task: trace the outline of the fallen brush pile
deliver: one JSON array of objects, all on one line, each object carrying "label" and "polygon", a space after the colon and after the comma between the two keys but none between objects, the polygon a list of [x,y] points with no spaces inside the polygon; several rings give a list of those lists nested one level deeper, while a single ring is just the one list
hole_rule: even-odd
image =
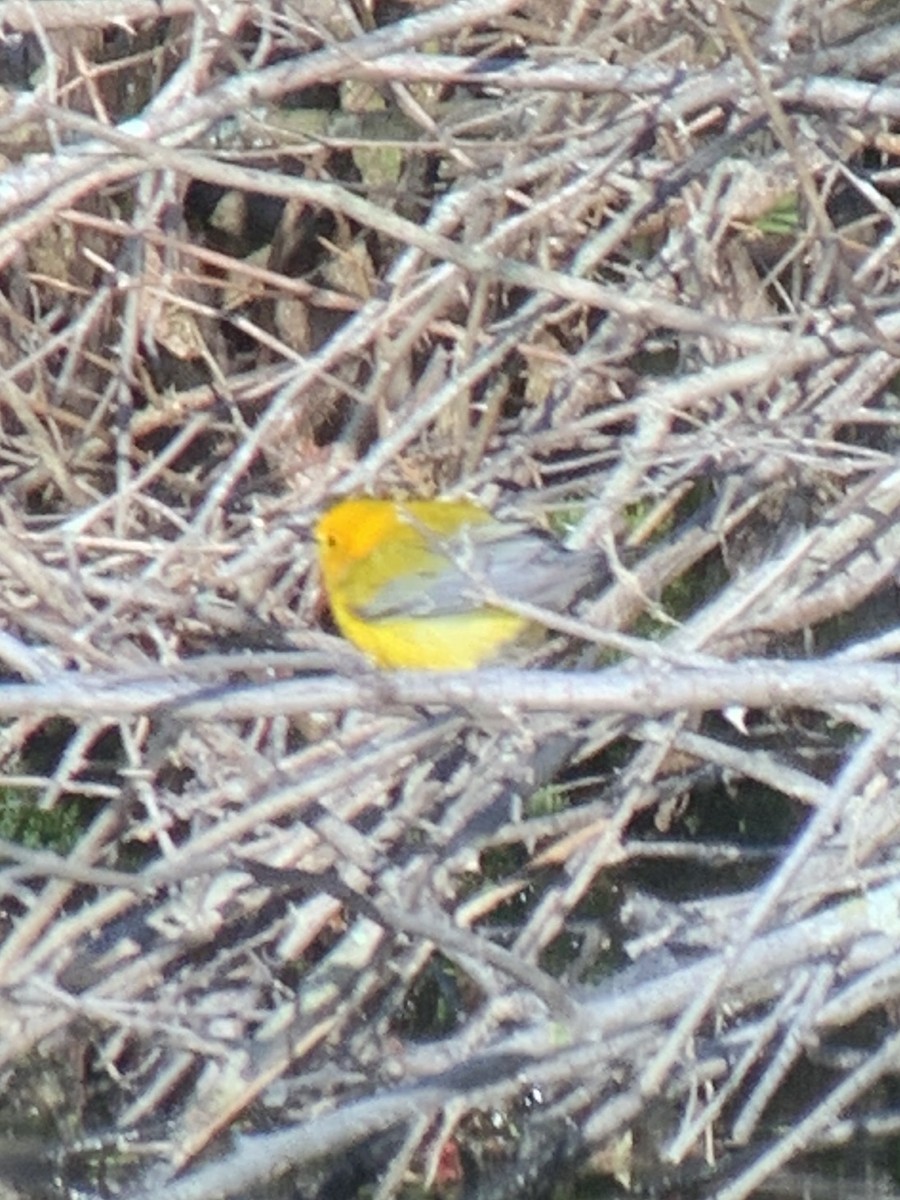
[{"label": "fallen brush pile", "polygon": [[[900,25],[882,5],[590,3],[456,0],[438,5],[124,0],[112,24],[103,4],[7,1],[0,12],[0,1179],[12,1195],[182,1198],[458,1194],[485,1200],[546,1196],[581,1171],[601,1186],[742,1199],[864,1133],[875,1146],[895,1137],[900,983],[900,677],[896,577],[900,560],[898,150]],[[325,506],[346,495],[462,496],[608,558],[610,584],[572,612],[547,614],[548,636],[517,657],[464,673],[378,671],[333,632],[310,534]]]}]

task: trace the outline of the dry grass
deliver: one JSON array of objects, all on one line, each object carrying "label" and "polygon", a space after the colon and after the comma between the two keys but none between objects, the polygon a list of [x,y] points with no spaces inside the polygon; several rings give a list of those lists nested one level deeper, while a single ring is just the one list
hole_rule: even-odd
[{"label": "dry grass", "polygon": [[[263,3],[123,0],[111,27],[106,4],[5,0],[0,14],[0,322],[0,784],[0,916],[0,1177],[15,1187],[21,1161],[72,1188],[164,1198],[283,1194],[298,1177],[308,1198],[350,1197],[375,1179],[377,1200],[426,1184],[495,1200],[543,1193],[576,1161],[648,1183],[663,1170],[722,1200],[748,1196],[788,1162],[865,1128],[894,1133],[881,1084],[898,1066],[900,876],[895,576],[900,555],[897,376],[900,335],[897,194],[900,26],[889,9],[848,4],[462,0],[372,13],[345,0]],[[568,630],[600,648],[574,664],[419,677],[378,675],[327,632],[307,533],[333,495],[383,493],[465,492],[608,552],[615,582]]]}]

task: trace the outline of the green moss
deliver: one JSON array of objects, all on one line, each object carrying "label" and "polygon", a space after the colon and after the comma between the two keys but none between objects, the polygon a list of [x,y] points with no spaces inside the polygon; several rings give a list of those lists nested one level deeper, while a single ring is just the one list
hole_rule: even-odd
[{"label": "green moss", "polygon": [[33,849],[44,849],[66,854],[74,847],[89,821],[88,802],[76,797],[66,798],[51,809],[39,808],[31,794],[17,788],[0,789],[0,839]]}]

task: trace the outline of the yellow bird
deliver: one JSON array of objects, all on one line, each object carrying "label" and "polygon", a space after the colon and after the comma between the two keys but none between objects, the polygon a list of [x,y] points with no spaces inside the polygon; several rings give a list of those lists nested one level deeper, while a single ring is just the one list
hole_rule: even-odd
[{"label": "yellow bird", "polygon": [[465,500],[391,500],[352,498],[338,502],[317,521],[315,532],[320,568],[334,619],[343,634],[382,667],[445,670],[473,668],[493,659],[535,625],[524,616],[503,607],[503,598],[557,611],[566,610],[579,595],[608,576],[601,554],[569,551],[542,532],[520,523],[500,521],[479,505]]}]

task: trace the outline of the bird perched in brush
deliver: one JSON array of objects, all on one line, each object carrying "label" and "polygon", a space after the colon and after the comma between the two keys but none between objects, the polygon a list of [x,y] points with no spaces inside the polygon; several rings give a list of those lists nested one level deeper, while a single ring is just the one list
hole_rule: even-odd
[{"label": "bird perched in brush", "polygon": [[541,626],[514,608],[518,603],[561,612],[589,590],[597,590],[608,575],[602,554],[570,551],[543,532],[521,523],[501,521],[477,504],[464,500],[396,500],[352,498],[339,501],[318,520],[315,529],[319,565],[334,619],[343,634],[382,667],[445,670],[472,668],[503,657],[506,650]]}]

